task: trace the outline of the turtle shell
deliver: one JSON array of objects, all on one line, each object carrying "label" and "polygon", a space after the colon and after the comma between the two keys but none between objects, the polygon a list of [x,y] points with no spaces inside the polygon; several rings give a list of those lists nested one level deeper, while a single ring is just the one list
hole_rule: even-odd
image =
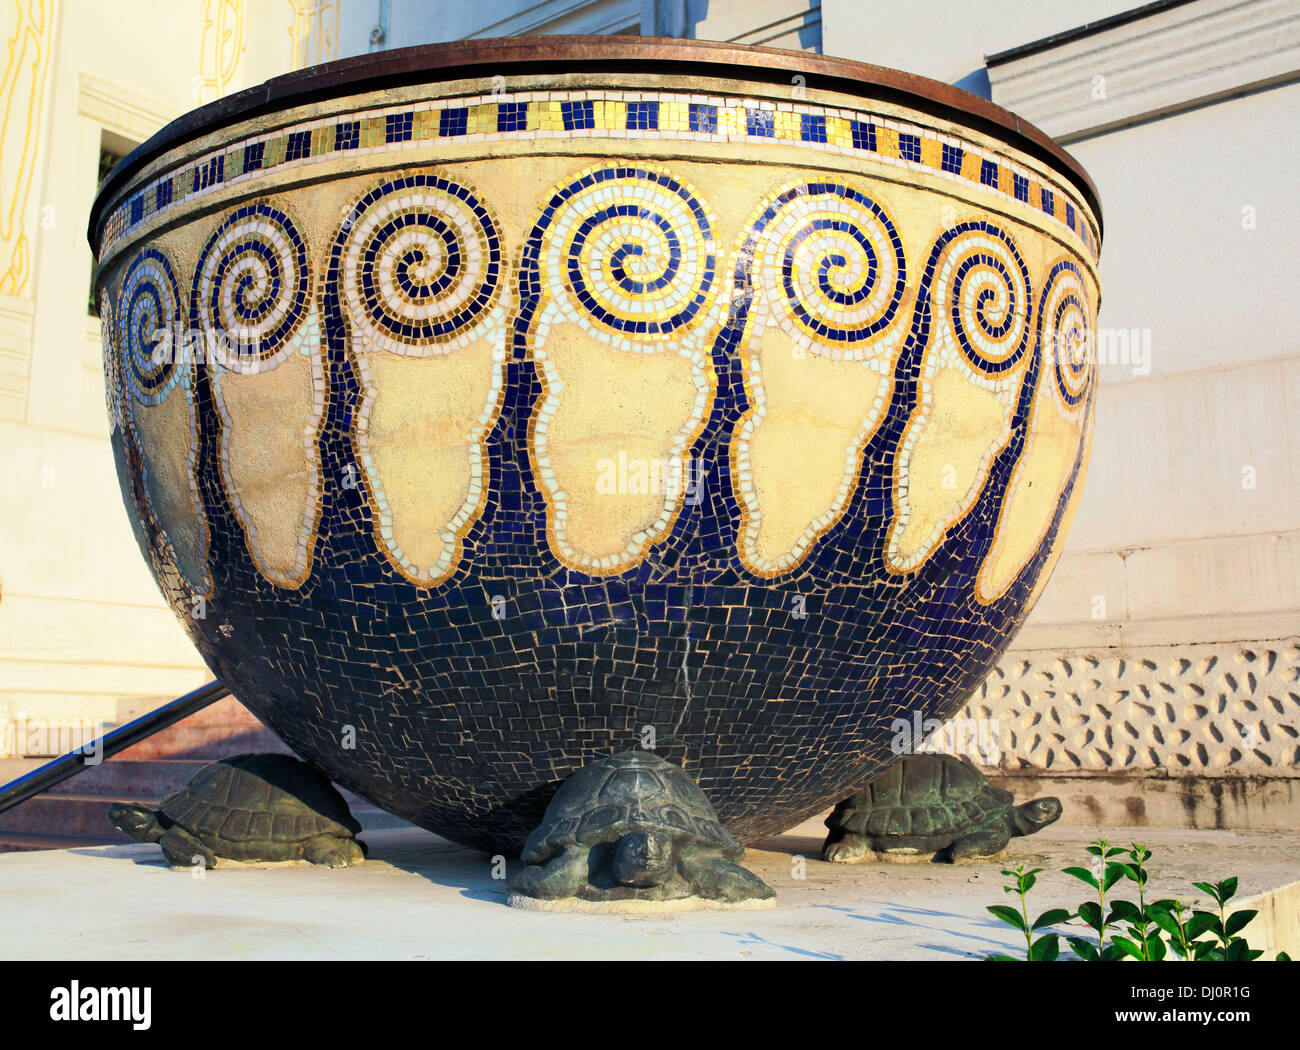
[{"label": "turtle shell", "polygon": [[529,837],[522,854],[525,863],[540,864],[573,845],[591,846],[613,842],[632,832],[664,831],[678,839],[720,849],[727,859],[739,860],[745,851],[720,823],[710,802],[697,785],[682,770],[649,751],[632,750],[586,765],[563,782],[548,806],[541,824]]},{"label": "turtle shell", "polygon": [[827,822],[829,826],[877,840],[898,837],[945,836],[968,831],[1008,815],[1014,804],[1013,794],[988,783],[978,769],[966,759],[945,755],[916,754],[903,756],[840,804]]},{"label": "turtle shell", "polygon": [[293,756],[277,754],[246,754],[226,758],[203,767],[184,788],[161,800],[160,811],[170,821],[195,834],[234,843],[254,842],[293,843],[320,835],[351,837],[361,830],[341,795],[325,777]]}]

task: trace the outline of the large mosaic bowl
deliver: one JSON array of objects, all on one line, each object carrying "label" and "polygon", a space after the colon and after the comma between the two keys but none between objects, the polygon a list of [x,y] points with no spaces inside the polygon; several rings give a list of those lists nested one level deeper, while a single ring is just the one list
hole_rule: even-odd
[{"label": "large mosaic bowl", "polygon": [[127,505],[161,588],[215,674],[295,751],[349,789],[448,838],[497,851],[516,850],[559,782],[591,759],[643,743],[686,767],[742,842],[783,830],[834,802],[890,758],[896,718],[943,718],[964,702],[1015,633],[1048,577],[1082,486],[1095,385],[1090,333],[1098,302],[1099,207],[1087,175],[1045,136],[989,103],[944,85],[864,65],[792,53],[675,41],[553,38],[472,42],[367,56],[293,74],[182,117],[126,160],[103,187],[92,214],[114,451]]}]

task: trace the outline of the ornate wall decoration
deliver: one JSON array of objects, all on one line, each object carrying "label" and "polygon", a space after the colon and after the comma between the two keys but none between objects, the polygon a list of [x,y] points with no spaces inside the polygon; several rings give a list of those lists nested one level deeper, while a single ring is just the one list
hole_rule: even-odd
[{"label": "ornate wall decoration", "polygon": [[0,85],[0,283],[0,294],[25,296],[33,263],[30,195],[41,138],[45,90],[50,61],[54,17],[53,0],[21,0],[12,6],[17,9],[16,25],[6,47],[7,59]]},{"label": "ornate wall decoration", "polygon": [[204,0],[204,18],[200,43],[199,72],[196,85],[200,102],[212,101],[225,95],[235,77],[242,59],[246,26],[246,0]]},{"label": "ornate wall decoration", "polygon": [[996,748],[988,763],[1002,772],[1022,774],[1126,774],[1159,773],[1175,776],[1300,776],[1300,639],[1269,642],[1139,648],[1118,653],[1103,650],[1060,654],[1012,653],[999,662],[967,706],[954,717],[997,723]]},{"label": "ornate wall decoration", "polygon": [[291,19],[288,31],[291,57],[290,68],[295,70],[322,63],[332,61],[337,55],[339,24],[339,6],[342,0],[289,0],[291,8]]}]

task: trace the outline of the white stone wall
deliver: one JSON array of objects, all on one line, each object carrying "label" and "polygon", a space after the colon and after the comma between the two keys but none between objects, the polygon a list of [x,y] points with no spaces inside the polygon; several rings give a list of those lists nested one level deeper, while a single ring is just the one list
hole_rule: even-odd
[{"label": "white stone wall", "polygon": [[84,236],[105,132],[118,144],[140,144],[170,119],[196,106],[313,60],[331,58],[337,0],[318,4],[315,16],[304,19],[293,5],[176,3],[171,0],[59,0],[21,0],[0,6],[0,64],[9,70],[0,86],[0,110],[33,118],[8,120],[0,147],[0,414],[0,707],[9,707],[9,719],[114,721],[132,698],[177,696],[211,677],[167,607],[137,549],[118,490],[108,437],[98,319],[86,314],[93,258]]},{"label": "white stone wall", "polygon": [[[998,63],[987,68],[990,97],[1063,139],[1097,182],[1105,217],[1100,324],[1101,377],[1091,466],[1080,508],[1054,576],[1010,651],[960,717],[998,721],[1001,751],[990,767],[1015,776],[1300,777],[1297,645],[1300,609],[1300,317],[1295,308],[1300,200],[1295,192],[1300,146],[1300,2],[1198,0]],[[1008,0],[966,6],[930,0],[870,12],[852,0],[826,0],[826,51],[957,81],[993,55],[1121,12],[1134,5],[1096,0],[1050,5]]]}]

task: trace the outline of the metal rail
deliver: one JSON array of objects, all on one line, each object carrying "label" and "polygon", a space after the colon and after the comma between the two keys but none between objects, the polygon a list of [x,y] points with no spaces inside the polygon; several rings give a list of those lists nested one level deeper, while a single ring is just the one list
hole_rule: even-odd
[{"label": "metal rail", "polygon": [[[37,795],[143,740],[229,695],[229,690],[221,681],[213,681],[105,734],[92,744],[63,755],[0,788],[0,813]],[[95,759],[94,764],[86,761],[92,754]]]}]

